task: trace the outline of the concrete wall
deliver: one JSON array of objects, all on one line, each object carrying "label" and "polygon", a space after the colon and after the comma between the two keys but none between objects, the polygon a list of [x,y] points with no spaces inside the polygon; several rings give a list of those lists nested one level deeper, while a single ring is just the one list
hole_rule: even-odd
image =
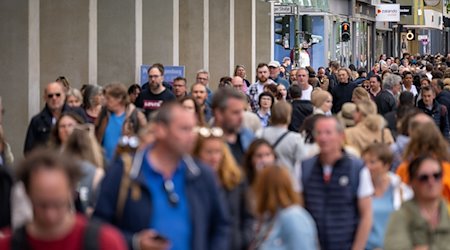
[{"label": "concrete wall", "polygon": [[[16,156],[21,156],[25,134],[31,116],[35,115],[43,106],[42,94],[45,85],[62,75],[67,77],[72,86],[78,88],[89,82],[104,85],[112,82],[135,83],[141,60],[145,65],[158,62],[168,65],[184,65],[189,86],[195,81],[195,72],[204,68],[210,71],[210,87],[216,89],[220,77],[231,74],[231,66],[242,64],[246,66],[249,81],[254,73],[251,65],[270,61],[270,4],[257,0],[234,0],[234,8],[230,1],[204,0],[67,0],[8,0],[0,2],[0,66],[0,92],[6,112],[4,119],[4,129]],[[256,21],[252,27],[252,10],[256,11]],[[233,40],[229,32],[234,30],[234,44],[230,44]],[[252,48],[256,48],[256,56],[252,58]],[[28,19],[37,21],[29,27]],[[234,26],[230,15],[234,10]],[[252,33],[256,34],[256,41],[252,41]],[[136,28],[138,24],[142,24],[142,30]],[[136,55],[141,45],[143,51]],[[29,37],[31,41],[32,46],[28,45]],[[178,19],[178,24],[173,22]],[[35,6],[29,10],[29,6]]]},{"label": "concrete wall", "polygon": [[61,0],[59,1],[40,1],[40,73],[41,89],[44,89],[47,83],[53,81],[59,76],[66,76],[73,87],[79,87],[88,81],[88,36],[89,32],[88,25],[88,18],[89,0],[81,0],[77,1],[67,0]]},{"label": "concrete wall", "polygon": [[0,1],[0,35],[3,39],[0,39],[0,94],[5,112],[3,119],[3,127],[7,141],[10,143],[13,151],[16,156],[20,156],[23,148],[24,137],[28,122],[28,59],[28,0],[16,0],[14,1]]},{"label": "concrete wall", "polygon": [[143,3],[143,63],[146,64],[152,64],[158,62],[168,66],[173,64],[173,9],[173,0],[158,0],[148,1],[144,0]]},{"label": "concrete wall", "polygon": [[112,82],[120,82],[129,85],[134,83],[135,73],[135,8],[134,1],[112,0],[98,0],[98,63],[98,83],[102,85],[108,84]]},{"label": "concrete wall", "polygon": [[[252,35],[251,30],[252,30],[251,23],[252,16],[251,14],[252,6],[252,2],[248,0],[235,0],[235,51],[235,64],[243,65],[246,67],[247,79],[250,80],[254,74],[251,68],[252,61],[251,52],[252,48],[251,35]],[[270,51],[267,52],[270,53]]]}]

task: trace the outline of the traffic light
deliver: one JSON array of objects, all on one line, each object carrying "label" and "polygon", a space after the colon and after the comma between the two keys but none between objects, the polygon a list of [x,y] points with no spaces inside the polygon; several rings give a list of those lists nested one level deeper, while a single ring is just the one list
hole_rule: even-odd
[{"label": "traffic light", "polygon": [[310,43],[312,40],[312,36],[311,38],[312,32],[312,20],[311,16],[307,15],[303,15],[302,18],[302,30],[304,33],[304,41],[308,43]]},{"label": "traffic light", "polygon": [[282,17],[276,17],[275,19],[275,23],[280,25],[278,26],[280,27],[275,28],[275,34],[277,34],[281,36],[281,38],[275,40],[275,43],[280,45],[284,48],[286,49],[290,49],[289,41],[290,39],[290,16],[284,16]]},{"label": "traffic light", "polygon": [[350,23],[348,22],[342,22],[341,25],[341,38],[342,42],[346,42],[350,40],[351,35],[350,28]]}]

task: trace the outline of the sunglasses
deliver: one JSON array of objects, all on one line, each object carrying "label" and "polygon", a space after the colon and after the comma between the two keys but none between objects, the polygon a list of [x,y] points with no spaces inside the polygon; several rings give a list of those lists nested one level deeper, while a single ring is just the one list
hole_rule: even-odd
[{"label": "sunglasses", "polygon": [[129,147],[133,149],[136,149],[139,145],[139,138],[136,136],[123,136],[119,139],[118,144],[121,147]]},{"label": "sunglasses", "polygon": [[174,184],[172,180],[165,180],[163,184],[163,187],[166,194],[169,202],[172,205],[170,206],[175,206],[177,205],[179,201],[179,197],[178,194],[175,193]]},{"label": "sunglasses", "polygon": [[434,178],[435,181],[441,180],[442,176],[442,172],[436,172],[438,173],[428,174],[430,175],[425,174],[419,175],[417,176],[417,180],[422,183],[426,183],[427,182],[431,179]]},{"label": "sunglasses", "polygon": [[54,97],[54,96],[59,97],[61,96],[61,93],[56,93],[54,94],[49,94],[46,96],[50,99]]},{"label": "sunglasses", "polygon": [[208,138],[212,136],[215,137],[222,137],[223,135],[224,134],[222,129],[218,127],[206,128],[208,127],[197,127],[195,128],[195,132],[196,132],[203,137]]}]

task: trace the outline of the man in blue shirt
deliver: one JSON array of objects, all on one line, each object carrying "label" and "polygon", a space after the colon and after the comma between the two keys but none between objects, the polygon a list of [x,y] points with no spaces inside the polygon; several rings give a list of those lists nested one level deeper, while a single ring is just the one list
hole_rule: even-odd
[{"label": "man in blue shirt", "polygon": [[229,216],[213,174],[209,168],[194,160],[187,155],[195,144],[197,134],[193,131],[196,124],[195,115],[185,111],[179,103],[166,103],[159,110],[154,119],[154,127],[155,143],[137,152],[134,158],[129,177],[134,185],[131,189],[123,207],[123,212],[117,217],[117,203],[124,166],[123,161],[119,159],[113,163],[103,181],[94,216],[107,221],[120,228],[129,245],[130,249],[161,249],[188,250],[227,249],[229,238]]}]

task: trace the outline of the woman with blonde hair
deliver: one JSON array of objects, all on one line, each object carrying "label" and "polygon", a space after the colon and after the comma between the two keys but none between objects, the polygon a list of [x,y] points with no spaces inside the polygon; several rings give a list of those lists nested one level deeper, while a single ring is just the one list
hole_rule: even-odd
[{"label": "woman with blonde hair", "polygon": [[345,129],[345,140],[346,144],[354,148],[360,152],[362,152],[366,147],[375,142],[388,144],[389,145],[394,142],[392,135],[389,129],[385,127],[386,123],[385,119],[377,113],[377,107],[375,103],[369,99],[365,100],[362,100],[356,104],[356,110],[353,114],[353,119],[356,125],[353,127]]},{"label": "woman with blonde hair", "polygon": [[83,176],[80,181],[78,187],[77,187],[81,204],[81,210],[90,215],[93,210],[98,191],[99,184],[104,175],[104,162],[102,149],[95,136],[95,127],[91,124],[83,124],[75,127],[66,144],[62,151],[74,157],[79,163]]},{"label": "woman with blonde hair", "polygon": [[313,115],[318,114],[331,115],[331,110],[333,103],[333,98],[331,94],[327,91],[321,90],[322,89],[317,89],[312,92],[311,99],[311,101],[314,107],[313,110]]},{"label": "woman with blonde hair", "polygon": [[67,93],[66,96],[66,101],[67,105],[73,108],[76,108],[81,106],[83,102],[83,97],[81,93],[78,89],[74,88],[70,88]]},{"label": "woman with blonde hair", "polygon": [[237,164],[228,146],[224,140],[222,129],[217,127],[210,128],[206,127],[197,127],[198,135],[198,139],[193,151],[193,155],[211,167],[218,177],[219,182],[223,189],[227,203],[231,216],[231,229],[232,234],[230,239],[230,250],[237,249],[248,249],[249,244],[252,237],[253,218],[250,211],[249,204],[246,196],[248,189],[245,183],[243,174],[240,168]]},{"label": "woman with blonde hair", "polygon": [[371,100],[369,92],[364,88],[362,87],[357,87],[353,90],[352,95],[352,102],[356,104],[363,100]]},{"label": "woman with blonde hair", "polygon": [[249,249],[270,250],[289,250],[306,249],[311,250],[318,249],[317,232],[316,226],[311,216],[305,209],[300,206],[300,199],[298,194],[294,191],[289,171],[285,168],[275,165],[270,165],[266,167],[257,175],[255,183],[252,189],[255,197],[255,211],[259,223],[257,227],[256,235]]}]

